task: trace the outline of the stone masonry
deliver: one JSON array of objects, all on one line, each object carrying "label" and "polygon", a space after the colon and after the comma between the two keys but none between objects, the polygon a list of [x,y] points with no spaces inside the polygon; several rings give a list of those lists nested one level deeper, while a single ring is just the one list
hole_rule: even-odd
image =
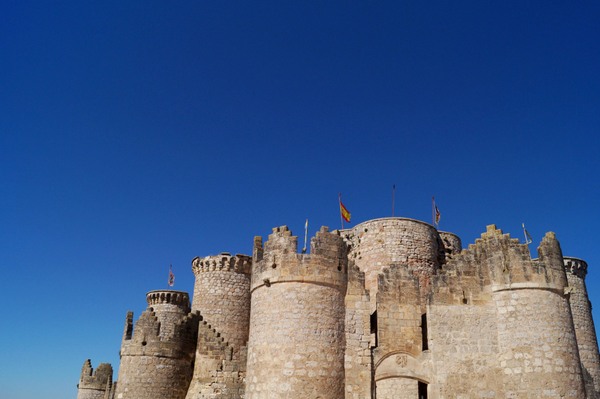
[{"label": "stone masonry", "polygon": [[222,254],[191,260],[196,281],[192,302],[186,292],[164,290],[147,293],[148,307],[134,324],[132,312],[126,315],[117,383],[112,381],[112,366],[103,363],[94,371],[89,360],[84,363],[78,386],[78,399],[460,399],[483,398],[497,399],[540,398],[600,399],[600,356],[585,280],[589,266],[581,259],[564,256],[554,233],[545,234],[533,259],[528,246],[491,225],[475,242],[463,250],[460,238],[453,233],[437,231],[431,224],[405,218],[383,218],[363,222],[349,229],[332,231],[323,226],[311,240],[310,253],[298,253],[298,238],[285,226],[274,228],[266,241],[255,236],[252,256]]}]

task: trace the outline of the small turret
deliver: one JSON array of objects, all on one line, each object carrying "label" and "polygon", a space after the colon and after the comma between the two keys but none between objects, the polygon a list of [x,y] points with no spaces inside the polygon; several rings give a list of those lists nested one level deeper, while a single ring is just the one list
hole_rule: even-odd
[{"label": "small turret", "polygon": [[564,266],[569,286],[569,302],[574,323],[577,340],[577,344],[583,372],[583,378],[586,385],[587,397],[591,398],[600,397],[600,358],[596,333],[592,316],[592,307],[589,299],[585,281],[588,269],[588,264],[583,260],[571,257],[564,257]]},{"label": "small turret", "polygon": [[248,338],[250,311],[250,276],[252,261],[250,257],[240,254],[233,256],[228,253],[222,253],[215,256],[209,256],[202,258],[197,257],[192,260],[192,270],[195,276],[195,282],[192,309],[200,312],[205,320],[213,326],[233,347],[238,349],[246,345]]},{"label": "small turret", "polygon": [[111,365],[107,363],[101,363],[96,370],[93,370],[90,359],[87,359],[83,365],[79,383],[77,399],[103,399],[107,397],[107,394],[110,394],[113,384],[112,380],[113,374],[113,370]]},{"label": "small turret", "polygon": [[148,307],[133,327],[133,314],[129,311],[126,318],[123,340],[120,353],[121,359],[116,396],[119,399],[184,399],[192,376],[194,353],[196,344],[199,318],[198,314],[190,313],[189,296],[185,292],[166,290],[152,291],[147,294]]}]

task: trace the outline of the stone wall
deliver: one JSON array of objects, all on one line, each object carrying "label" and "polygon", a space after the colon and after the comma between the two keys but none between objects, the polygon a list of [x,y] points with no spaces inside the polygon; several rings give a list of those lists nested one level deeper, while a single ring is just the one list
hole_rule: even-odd
[{"label": "stone wall", "polygon": [[246,358],[246,348],[242,347],[234,350],[206,320],[201,319],[198,330],[198,339],[193,377],[187,394],[186,399],[241,399],[244,395],[244,389]]},{"label": "stone wall", "polygon": [[429,398],[450,399],[491,398],[501,398],[503,382],[497,359],[498,353],[496,309],[490,304],[461,304],[432,304],[428,310],[428,328],[429,350],[431,362],[428,368],[431,384],[429,388]]},{"label": "stone wall", "polygon": [[372,363],[371,347],[375,342],[375,334],[371,334],[370,299],[364,283],[364,274],[351,261],[348,267],[348,283],[345,301],[345,339],[346,343],[345,352],[345,399],[362,399],[371,397]]},{"label": "stone wall", "polygon": [[568,326],[572,323],[567,301],[562,292],[539,289],[525,289],[521,290],[504,290],[493,294],[498,316],[498,358],[503,378],[503,391],[519,398],[585,398],[574,331]]},{"label": "stone wall", "polygon": [[418,381],[413,379],[400,377],[398,378],[389,378],[377,381],[377,399],[418,399]]}]

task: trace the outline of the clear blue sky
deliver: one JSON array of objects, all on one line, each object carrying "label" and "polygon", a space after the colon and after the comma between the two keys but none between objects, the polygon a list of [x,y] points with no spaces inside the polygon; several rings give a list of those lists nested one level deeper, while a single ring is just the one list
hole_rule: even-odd
[{"label": "clear blue sky", "polygon": [[339,228],[338,191],[353,215],[353,223],[391,215],[391,186],[397,184],[396,215],[431,221],[431,195],[435,195],[442,214],[440,229],[458,233],[467,247],[492,223],[515,236],[522,237],[521,222],[525,222],[537,245],[546,231],[556,231],[565,254],[582,258],[590,263],[588,285],[600,324],[599,182],[600,76],[600,4],[596,1],[427,1],[332,2],[84,1],[40,2],[5,0],[0,7],[0,254],[4,304],[0,333],[0,395],[1,399],[74,398],[83,361],[112,362],[115,372],[126,310],[134,310],[136,319],[145,307],[145,292],[166,287],[169,264],[173,264],[177,289],[192,291],[191,258],[225,252],[250,254],[254,235],[267,236],[273,226],[286,224],[300,236],[307,216],[312,234],[322,225]]}]

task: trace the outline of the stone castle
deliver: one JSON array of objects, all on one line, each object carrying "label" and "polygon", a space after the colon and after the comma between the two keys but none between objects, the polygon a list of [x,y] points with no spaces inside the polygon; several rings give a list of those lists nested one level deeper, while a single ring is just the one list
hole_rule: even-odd
[{"label": "stone castle", "polygon": [[564,256],[554,233],[547,233],[539,245],[537,258],[532,259],[529,247],[492,226],[465,250],[456,234],[438,231],[432,225],[407,218],[385,218],[363,222],[352,228],[330,232],[323,226],[311,240],[309,253],[298,253],[297,239],[286,226],[275,228],[264,244],[261,237],[255,237],[252,256],[223,254],[191,260],[196,280],[191,305],[188,293],[168,290],[151,291],[147,295],[148,307],[134,324],[133,313],[127,313],[123,334],[117,383],[112,380],[112,366],[103,363],[94,371],[89,360],[84,363],[78,387],[78,399],[348,399],[555,398],[600,398],[600,356],[585,283],[586,261]]}]

